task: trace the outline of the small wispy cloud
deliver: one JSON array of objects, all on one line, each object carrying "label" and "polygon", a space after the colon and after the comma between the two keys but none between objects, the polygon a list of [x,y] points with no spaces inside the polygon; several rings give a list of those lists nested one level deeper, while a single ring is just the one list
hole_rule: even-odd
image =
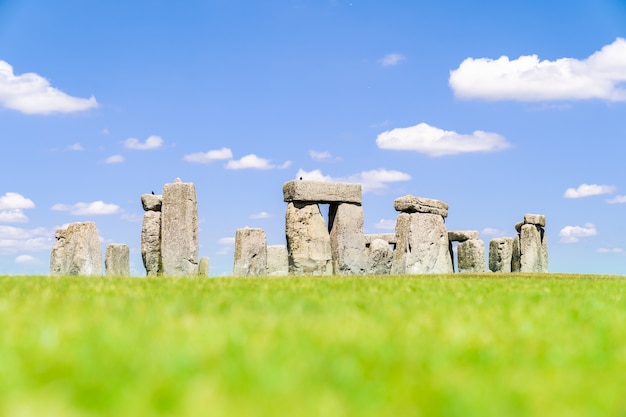
[{"label": "small wispy cloud", "polygon": [[73,215],[108,215],[120,213],[121,209],[119,205],[105,203],[102,201],[93,201],[95,202],[88,203],[80,202],[72,205],[60,204],[56,204],[51,207],[52,210],[57,211],[66,211]]},{"label": "small wispy cloud", "polygon": [[66,149],[70,151],[83,151],[86,149],[79,143],[77,142],[73,144],[68,146]]},{"label": "small wispy cloud", "polygon": [[238,160],[229,160],[224,168],[232,170],[249,169],[267,170],[274,169],[283,169],[287,168],[291,165],[291,161],[287,161],[280,165],[273,164],[270,160],[259,157],[254,154],[250,154],[245,156]]},{"label": "small wispy cloud", "polygon": [[251,219],[266,219],[272,217],[269,212],[261,211],[261,212],[253,214],[248,217]]},{"label": "small wispy cloud", "polygon": [[384,67],[400,65],[399,64],[406,60],[405,56],[399,53],[391,53],[384,56],[384,57],[379,60],[380,65]]},{"label": "small wispy cloud", "polygon": [[206,152],[200,152],[188,154],[184,155],[183,160],[192,163],[196,163],[207,164],[217,160],[222,160],[231,159],[233,156],[231,149],[224,147],[220,149],[214,150],[210,150]]},{"label": "small wispy cloud", "polygon": [[568,188],[565,192],[563,197],[572,199],[581,198],[598,195],[614,193],[616,187],[609,185],[586,184],[582,184],[576,188]]},{"label": "small wispy cloud", "polygon": [[235,242],[235,238],[233,237],[223,237],[218,240],[218,244],[220,248],[216,253],[219,255],[225,255],[233,251],[234,249]]},{"label": "small wispy cloud", "polygon": [[314,150],[309,150],[309,156],[314,160],[318,161],[331,159],[332,157],[331,153],[327,151],[325,151],[319,152]]},{"label": "small wispy cloud", "polygon": [[564,226],[559,233],[561,243],[578,243],[580,238],[588,237],[597,235],[597,230],[595,226],[591,223],[587,223],[583,226]]},{"label": "small wispy cloud", "polygon": [[480,233],[483,235],[497,237],[504,237],[508,234],[507,233],[499,229],[491,227],[485,227]]},{"label": "small wispy cloud", "polygon": [[361,184],[363,193],[379,190],[387,188],[388,184],[396,182],[407,181],[411,179],[410,175],[401,171],[393,170],[380,169],[365,171],[345,177],[332,177],[324,174],[318,169],[308,172],[300,168],[296,175],[296,179],[302,178],[304,180],[326,182],[337,182],[356,183]]},{"label": "small wispy cloud", "polygon": [[15,258],[14,262],[17,264],[37,264],[38,260],[34,257],[30,255],[20,255]]},{"label": "small wispy cloud", "polygon": [[141,150],[139,151],[147,150],[151,150],[160,148],[164,143],[163,139],[159,136],[151,135],[143,142],[138,139],[134,138],[130,138],[126,139],[123,143],[124,148],[132,150]]},{"label": "small wispy cloud", "polygon": [[621,204],[626,203],[626,195],[616,195],[614,198],[608,199],[605,201],[609,204]]},{"label": "small wispy cloud", "polygon": [[124,158],[122,155],[116,154],[117,155],[113,155],[106,158],[105,161],[106,164],[115,164],[122,163],[124,162]]},{"label": "small wispy cloud", "polygon": [[620,248],[598,248],[596,251],[596,252],[601,253],[606,253],[619,254],[624,253],[624,249]]}]

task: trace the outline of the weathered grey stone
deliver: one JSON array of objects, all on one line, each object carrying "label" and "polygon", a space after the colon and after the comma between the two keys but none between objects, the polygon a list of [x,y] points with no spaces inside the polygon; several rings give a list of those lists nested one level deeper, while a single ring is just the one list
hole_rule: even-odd
[{"label": "weathered grey stone", "polygon": [[366,245],[370,244],[374,241],[372,240],[380,239],[385,241],[391,244],[395,244],[396,242],[396,237],[395,233],[385,233],[383,234],[366,234],[365,237],[365,241]]},{"label": "weathered grey stone", "polygon": [[546,219],[544,215],[538,214],[525,214],[524,217],[524,224],[532,224],[544,227],[546,226]]},{"label": "weathered grey stone", "polygon": [[122,276],[126,277],[130,276],[130,256],[129,247],[125,244],[108,244],[105,253],[105,262],[106,276]]},{"label": "weathered grey stone", "polygon": [[448,231],[448,238],[450,241],[463,242],[467,240],[474,239],[479,239],[479,232],[474,230],[458,230],[456,231]]},{"label": "weathered grey stone", "polygon": [[148,211],[144,213],[141,236],[141,253],[144,266],[145,267],[147,276],[159,276],[162,272],[161,249],[161,211]]},{"label": "weathered grey stone", "polygon": [[457,250],[458,273],[469,272],[486,272],[484,241],[477,239],[469,239],[458,243]]},{"label": "weathered grey stone", "polygon": [[162,271],[164,276],[196,276],[198,271],[198,229],[196,192],[194,183],[183,183],[177,178],[173,183],[165,184],[163,191],[161,226],[161,247]]},{"label": "weathered grey stone", "polygon": [[547,272],[547,247],[544,243],[544,232],[542,228],[534,224],[524,224],[521,229],[520,240],[520,272]]},{"label": "weathered grey stone", "polygon": [[331,204],[329,211],[329,221],[331,249],[333,264],[333,273],[336,275],[355,275],[365,274],[367,269],[367,259],[365,239],[363,231],[363,226],[364,216],[362,206],[354,204],[343,203],[339,204]]},{"label": "weathered grey stone", "polygon": [[285,276],[289,274],[289,266],[288,253],[286,245],[268,245],[267,248],[267,269],[266,274],[269,276]]},{"label": "weathered grey stone", "polygon": [[52,250],[51,259],[51,275],[98,276],[102,276],[102,250],[96,226],[94,222],[80,222],[70,224],[65,231],[59,230],[55,233],[58,239]]},{"label": "weathered grey stone", "polygon": [[513,239],[512,248],[511,268],[511,272],[521,272],[521,262],[520,239],[520,235],[516,235]]},{"label": "weathered grey stone", "polygon": [[362,188],[360,184],[325,182],[295,180],[285,183],[283,186],[284,202],[291,202],[331,203],[350,203],[361,204],[362,200]]},{"label": "weathered grey stone", "polygon": [[489,250],[489,269],[493,272],[501,272],[506,273],[511,272],[513,248],[513,238],[507,237],[495,238],[490,241]]},{"label": "weathered grey stone", "polygon": [[442,215],[444,218],[448,216],[448,205],[442,201],[408,195],[406,196],[400,197],[394,200],[394,209],[397,211],[407,213],[427,213]]},{"label": "weathered grey stone", "polygon": [[450,253],[448,236],[443,218],[440,214],[426,213],[403,213],[398,216],[396,223],[396,231],[397,241],[392,264],[392,274],[445,274],[453,272],[452,258]]},{"label": "weathered grey stone", "polygon": [[233,276],[265,276],[267,267],[267,253],[266,236],[263,229],[255,228],[244,228],[237,229],[235,239],[234,259]]},{"label": "weathered grey stone", "polygon": [[369,243],[367,273],[377,275],[390,274],[393,256],[393,250],[389,242],[383,239],[374,239]]},{"label": "weathered grey stone", "polygon": [[517,233],[521,233],[521,228],[523,224],[524,226],[524,222],[523,221],[521,222],[516,223],[514,227],[517,232]]},{"label": "weathered grey stone", "polygon": [[299,202],[289,202],[286,213],[286,236],[289,259],[289,275],[332,275],[332,256],[329,232],[320,211],[318,204]]},{"label": "weathered grey stone", "polygon": [[144,194],[141,197],[142,206],[144,211],[161,211],[162,203],[162,195]]},{"label": "weathered grey stone", "polygon": [[198,274],[199,276],[203,276],[205,277],[209,275],[209,271],[210,263],[209,257],[204,256],[206,257],[201,257],[198,263]]}]

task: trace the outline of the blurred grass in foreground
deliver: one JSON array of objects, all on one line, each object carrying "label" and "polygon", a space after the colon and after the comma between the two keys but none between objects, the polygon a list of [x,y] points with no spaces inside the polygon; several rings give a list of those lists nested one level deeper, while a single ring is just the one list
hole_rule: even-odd
[{"label": "blurred grass in foreground", "polygon": [[626,415],[626,278],[562,275],[486,275],[386,277],[159,279],[117,278],[0,277],[0,416],[282,416],[437,416],[557,416]]}]

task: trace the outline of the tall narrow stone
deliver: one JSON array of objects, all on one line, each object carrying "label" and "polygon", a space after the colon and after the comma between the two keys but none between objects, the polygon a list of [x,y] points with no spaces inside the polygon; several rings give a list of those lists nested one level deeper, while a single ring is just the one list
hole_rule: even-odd
[{"label": "tall narrow stone", "polygon": [[543,265],[542,232],[539,227],[533,224],[525,224],[521,226],[520,241],[520,272],[543,272]]},{"label": "tall narrow stone", "polygon": [[518,234],[513,238],[512,247],[511,268],[511,272],[521,272],[521,260],[520,239],[520,235]]},{"label": "tall narrow stone", "polygon": [[188,276],[197,275],[198,269],[198,228],[196,192],[194,183],[184,183],[178,178],[172,183],[164,184],[161,214],[161,247],[162,269],[164,276]]},{"label": "tall narrow stone", "polygon": [[105,262],[106,276],[113,276],[126,277],[130,276],[130,264],[129,247],[125,244],[108,244],[105,253]]},{"label": "tall narrow stone", "polygon": [[201,257],[198,264],[198,275],[201,276],[205,277],[209,275],[209,270],[210,262],[209,257],[204,256],[206,257]]},{"label": "tall narrow stone", "polygon": [[493,272],[499,272],[508,273],[512,271],[513,238],[507,237],[502,238],[495,238],[490,241],[489,248],[489,269]]},{"label": "tall narrow stone", "polygon": [[365,238],[363,231],[364,216],[362,207],[360,205],[345,203],[331,204],[329,211],[329,221],[331,250],[333,263],[333,273],[336,275],[356,275],[365,274],[367,269],[367,258]]},{"label": "tall narrow stone", "polygon": [[235,242],[233,276],[263,276],[266,274],[267,262],[267,249],[265,232],[261,229],[255,228],[245,228],[236,230]]},{"label": "tall narrow stone", "polygon": [[286,213],[286,236],[289,259],[289,275],[332,275],[332,256],[329,232],[318,205],[314,203],[298,202],[289,202]]},{"label": "tall narrow stone", "polygon": [[286,245],[271,245],[267,247],[267,268],[266,272],[268,276],[284,276],[288,275],[289,271],[289,264],[288,253]]},{"label": "tall narrow stone", "polygon": [[485,272],[486,268],[484,242],[479,239],[468,239],[458,243],[457,249],[458,273],[469,272]]},{"label": "tall narrow stone", "polygon": [[70,224],[64,231],[57,231],[57,242],[53,248],[51,258],[51,275],[65,275],[98,276],[102,276],[102,251],[97,229],[95,223],[91,222],[80,222]]},{"label": "tall narrow stone", "polygon": [[162,271],[161,254],[161,211],[147,211],[144,215],[142,227],[141,240],[141,253],[144,266],[145,267],[147,276],[160,276]]}]

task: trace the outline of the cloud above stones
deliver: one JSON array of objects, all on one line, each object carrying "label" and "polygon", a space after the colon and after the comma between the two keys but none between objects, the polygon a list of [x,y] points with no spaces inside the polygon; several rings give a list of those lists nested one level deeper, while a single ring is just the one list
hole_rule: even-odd
[{"label": "cloud above stones", "polygon": [[51,86],[48,80],[35,73],[26,73],[19,75],[14,74],[13,67],[5,61],[0,60],[0,105],[6,108],[18,111],[25,114],[35,114],[68,113],[83,111],[98,107],[96,99],[92,96],[88,99],[71,96]]},{"label": "cloud above stones", "polygon": [[598,195],[606,194],[610,194],[615,191],[615,187],[610,185],[584,184],[582,184],[576,188],[569,188],[564,192],[564,197],[572,199],[581,198]]},{"label": "cloud above stones", "polygon": [[505,55],[497,59],[483,58],[466,58],[458,68],[450,72],[449,84],[458,98],[466,99],[532,101],[597,99],[611,101],[626,101],[626,90],[623,84],[626,80],[626,40],[618,37],[613,43],[605,46],[585,59],[561,58],[554,60],[540,60],[537,55],[522,56],[512,60]]},{"label": "cloud above stones", "polygon": [[412,151],[434,157],[438,157],[465,153],[486,152],[494,152],[503,150],[511,146],[502,135],[477,130],[470,134],[459,134],[453,131],[448,131],[422,123],[413,126],[404,128],[397,128],[378,134],[376,141],[377,145],[380,149],[406,151]]},{"label": "cloud above stones", "polygon": [[4,255],[11,254],[15,254],[19,252],[45,251],[49,251],[54,241],[54,232],[42,227],[31,229],[27,229],[4,225],[0,225],[0,254]]},{"label": "cloud above stones", "polygon": [[283,169],[287,168],[291,165],[291,161],[287,161],[280,165],[275,165],[269,160],[259,157],[254,154],[250,154],[245,156],[238,160],[232,159],[227,162],[225,168],[230,170],[251,169],[265,170],[276,169]]},{"label": "cloud above stones", "polygon": [[270,218],[272,217],[270,213],[263,211],[261,211],[261,212],[253,214],[248,217],[251,219],[265,219]]},{"label": "cloud above stones", "polygon": [[53,205],[51,209],[57,211],[66,211],[73,215],[109,215],[121,213],[120,205],[105,203],[102,201],[93,201],[95,202],[88,203],[80,202],[72,205],[60,204]]},{"label": "cloud above stones", "polygon": [[116,154],[117,155],[112,155],[106,158],[105,161],[106,164],[115,164],[122,163],[124,162],[124,158],[122,155]]},{"label": "cloud above stones", "polygon": [[303,180],[327,182],[338,182],[357,183],[361,184],[363,193],[381,190],[387,188],[390,183],[406,181],[411,179],[410,175],[401,171],[393,170],[380,169],[365,171],[345,177],[332,177],[324,174],[318,169],[310,171],[299,169],[296,175],[296,179],[302,178]]},{"label": "cloud above stones", "polygon": [[613,198],[609,199],[606,200],[607,203],[612,204],[622,204],[626,203],[626,195],[617,195]]},{"label": "cloud above stones", "polygon": [[395,66],[400,64],[407,59],[406,58],[405,56],[399,53],[389,53],[379,60],[379,64],[383,67]]},{"label": "cloud above stones", "polygon": [[18,193],[12,192],[8,192],[1,196],[0,197],[0,223],[24,223],[28,222],[28,217],[25,215],[23,210],[34,208],[35,206],[34,202],[30,199],[25,197]]},{"label": "cloud above stones", "polygon": [[124,148],[132,150],[137,150],[141,151],[146,150],[151,150],[160,148],[163,144],[163,140],[160,136],[150,135],[143,143],[138,139],[134,138],[130,138],[126,139],[123,143]]},{"label": "cloud above stones", "polygon": [[223,148],[216,150],[210,150],[206,152],[202,152],[187,154],[182,159],[188,162],[195,163],[207,164],[217,160],[223,160],[232,159],[233,155],[231,149],[223,147]]},{"label": "cloud above stones", "polygon": [[583,238],[597,235],[597,230],[595,226],[591,223],[587,223],[583,226],[566,226],[559,231],[560,242],[565,243],[575,243],[579,242],[580,238]]}]

